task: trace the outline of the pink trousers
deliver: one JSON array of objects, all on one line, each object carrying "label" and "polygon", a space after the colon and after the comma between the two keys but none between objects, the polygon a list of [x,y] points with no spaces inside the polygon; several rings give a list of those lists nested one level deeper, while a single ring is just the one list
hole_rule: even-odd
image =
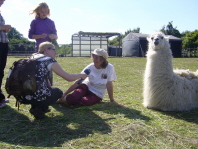
[{"label": "pink trousers", "polygon": [[75,106],[90,106],[100,102],[102,99],[100,98],[90,91],[89,90],[87,85],[85,84],[81,84],[77,87],[79,88],[76,88],[72,94],[68,94],[66,98],[66,101],[68,105]]}]

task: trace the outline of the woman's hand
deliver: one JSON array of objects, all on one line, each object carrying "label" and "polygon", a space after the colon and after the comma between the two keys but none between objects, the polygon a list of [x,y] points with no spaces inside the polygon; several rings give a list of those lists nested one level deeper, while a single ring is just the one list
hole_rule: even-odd
[{"label": "woman's hand", "polygon": [[83,79],[83,80],[87,78],[87,74],[81,74],[81,79]]},{"label": "woman's hand", "polygon": [[41,38],[45,39],[47,36],[48,35],[44,33],[40,35],[40,39]]},{"label": "woman's hand", "polygon": [[49,34],[49,38],[52,39],[57,39],[57,36],[54,34]]},{"label": "woman's hand", "polygon": [[0,30],[2,30],[6,32],[9,32],[11,28],[11,25],[1,25],[0,28]]}]

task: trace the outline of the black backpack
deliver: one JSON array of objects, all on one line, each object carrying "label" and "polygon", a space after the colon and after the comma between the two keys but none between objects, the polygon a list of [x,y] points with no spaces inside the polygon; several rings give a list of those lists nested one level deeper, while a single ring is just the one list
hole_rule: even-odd
[{"label": "black backpack", "polygon": [[[37,59],[42,58],[40,57],[32,59],[21,59],[17,61],[14,62],[13,65],[10,69],[6,80],[5,88],[9,96],[8,95],[8,99],[12,94],[16,99],[17,101],[16,103],[16,107],[18,103],[23,104],[24,96],[33,94],[37,89],[38,88],[38,84],[36,82],[36,76],[35,78],[36,70],[36,65]],[[44,57],[43,55],[42,57]]]}]

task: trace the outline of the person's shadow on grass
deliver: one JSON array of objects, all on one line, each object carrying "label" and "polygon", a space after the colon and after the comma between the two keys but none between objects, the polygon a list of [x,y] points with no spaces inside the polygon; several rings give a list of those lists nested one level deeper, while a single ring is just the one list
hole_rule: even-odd
[{"label": "person's shadow on grass", "polygon": [[[69,130],[70,133],[74,135],[78,135],[75,137],[72,138],[81,137],[79,138],[86,137],[88,133],[88,135],[91,135],[98,132],[98,133],[107,134],[113,131],[112,130],[111,128],[108,124],[109,121],[117,121],[117,115],[123,115],[123,117],[133,120],[137,119],[147,121],[151,120],[150,119],[150,118],[141,114],[141,111],[140,111],[133,109],[117,104],[115,105],[109,104],[105,102],[101,102],[101,103],[93,105],[94,106],[87,106],[75,108],[70,107],[60,104],[53,105],[54,108],[65,115],[66,120],[67,118],[68,124],[73,124],[80,125],[79,129],[76,131]],[[65,142],[72,139],[67,138],[66,140],[65,138]],[[59,117],[56,118],[60,120],[64,117]],[[133,123],[132,120],[131,123]]]},{"label": "person's shadow on grass", "polygon": [[[76,109],[63,107],[59,105],[54,105],[55,110],[46,114],[49,117],[42,120],[34,120],[32,116],[29,113],[29,111],[25,111],[21,108],[22,112],[18,112],[17,109],[18,108],[14,109],[9,106],[1,110],[0,117],[1,117],[0,126],[0,141],[2,147],[7,147],[10,143],[9,147],[19,145],[38,147],[61,147],[61,145],[68,141],[89,136],[95,133],[106,134],[112,131],[110,127],[105,121],[110,119],[103,119],[92,111],[92,110],[84,108],[78,108]],[[2,142],[7,144],[3,146]]]},{"label": "person's shadow on grass", "polygon": [[[1,117],[0,126],[0,141],[6,143],[5,146],[1,143],[2,147],[7,147],[10,143],[9,147],[12,147],[18,145],[38,147],[61,147],[61,145],[71,140],[86,137],[96,133],[103,134],[107,134],[112,132],[111,128],[107,122],[116,119],[116,114],[123,114],[125,118],[134,119],[139,119],[147,121],[150,119],[145,116],[141,115],[141,112],[134,109],[130,109],[126,107],[118,105],[113,107],[106,104],[102,102],[93,106],[76,108],[72,108],[57,104],[53,105],[54,110],[53,108],[52,112],[47,113],[48,118],[41,120],[34,120],[33,117],[29,113],[28,108],[21,107],[20,113],[17,110],[17,108],[12,108],[9,106],[1,110],[0,117]],[[101,113],[103,116],[99,116]]]}]

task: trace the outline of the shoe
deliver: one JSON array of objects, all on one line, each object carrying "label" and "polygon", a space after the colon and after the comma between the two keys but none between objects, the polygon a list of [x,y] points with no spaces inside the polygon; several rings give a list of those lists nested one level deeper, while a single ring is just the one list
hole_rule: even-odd
[{"label": "shoe", "polygon": [[6,106],[6,104],[4,103],[0,103],[0,108],[2,108]]},{"label": "shoe", "polygon": [[49,109],[42,109],[43,112],[46,113],[50,112],[52,110],[48,108]]},{"label": "shoe", "polygon": [[56,101],[56,103],[61,104],[61,103],[67,105],[68,105],[66,99],[67,96],[64,96],[62,97]]},{"label": "shoe", "polygon": [[32,107],[29,111],[35,118],[36,119],[41,119],[45,118],[45,115],[43,111],[37,108],[32,109]]},{"label": "shoe", "polygon": [[2,103],[9,103],[9,100],[8,99],[4,99],[3,98]]}]

